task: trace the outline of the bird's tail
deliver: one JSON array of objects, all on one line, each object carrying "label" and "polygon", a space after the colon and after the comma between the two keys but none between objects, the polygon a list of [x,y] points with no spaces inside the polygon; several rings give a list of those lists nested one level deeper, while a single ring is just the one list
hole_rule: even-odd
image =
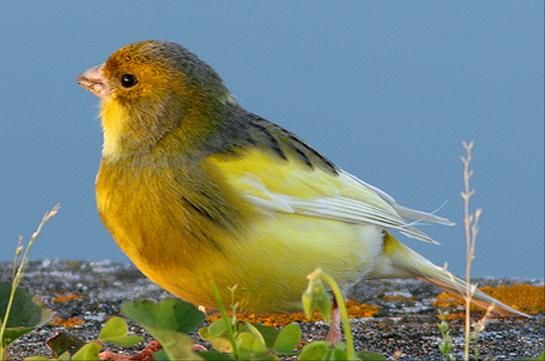
[{"label": "bird's tail", "polygon": [[[445,290],[457,295],[465,295],[466,291],[467,283],[456,277],[445,269],[435,265],[419,254],[404,245],[391,235],[387,233],[384,239],[384,251],[388,261],[393,277],[402,276],[420,278]],[[527,317],[531,317],[526,314],[515,309],[476,289],[472,298],[472,302],[478,306],[487,309],[490,305],[494,305],[493,312],[504,315],[513,315]]]}]

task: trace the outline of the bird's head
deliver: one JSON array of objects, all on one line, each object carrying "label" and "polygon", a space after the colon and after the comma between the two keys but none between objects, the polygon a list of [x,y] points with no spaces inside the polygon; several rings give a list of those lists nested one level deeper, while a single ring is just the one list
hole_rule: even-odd
[{"label": "bird's head", "polygon": [[196,56],[178,44],[164,41],[143,41],[128,45],[116,51],[102,64],[89,69],[76,78],[79,84],[100,98],[102,123],[104,134],[103,154],[105,158],[119,158],[130,155],[148,153],[162,139],[174,131],[188,143],[206,135],[218,120],[221,108],[227,104],[235,104],[233,99],[215,71]]}]

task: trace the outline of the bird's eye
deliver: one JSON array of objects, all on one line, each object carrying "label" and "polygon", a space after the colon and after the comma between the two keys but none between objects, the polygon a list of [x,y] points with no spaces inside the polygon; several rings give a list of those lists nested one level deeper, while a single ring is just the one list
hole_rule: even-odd
[{"label": "bird's eye", "polygon": [[123,74],[121,78],[121,85],[126,88],[128,88],[132,87],[137,84],[138,81],[137,80],[135,76],[131,74]]}]

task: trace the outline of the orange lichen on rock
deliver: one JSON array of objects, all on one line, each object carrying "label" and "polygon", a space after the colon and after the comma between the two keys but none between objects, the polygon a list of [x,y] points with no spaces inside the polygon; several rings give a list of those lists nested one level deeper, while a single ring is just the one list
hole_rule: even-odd
[{"label": "orange lichen on rock", "polygon": [[356,302],[352,300],[348,300],[346,303],[347,310],[351,318],[362,318],[373,317],[380,310],[379,306],[367,304],[361,304]]},{"label": "orange lichen on rock", "polygon": [[511,286],[500,286],[496,287],[486,286],[481,288],[482,291],[510,306],[520,311],[530,314],[545,313],[545,286],[536,286],[525,284],[516,284]]},{"label": "orange lichen on rock", "polygon": [[435,300],[431,303],[436,307],[443,308],[447,308],[456,307],[464,304],[462,297],[458,295],[455,295],[451,293],[443,292],[436,296]]},{"label": "orange lichen on rock", "polygon": [[[280,327],[295,322],[315,322],[323,319],[316,312],[310,320],[306,318],[303,312],[294,312],[296,313],[276,314],[264,314],[242,313],[237,313],[237,319],[250,322],[251,323],[259,323],[268,326]],[[380,306],[365,304],[361,304],[349,299],[346,303],[347,310],[351,318],[355,318],[372,317],[380,310]],[[218,313],[207,318],[211,321],[213,321],[219,318]]]},{"label": "orange lichen on rock", "polygon": [[441,314],[437,317],[441,320],[443,321],[450,321],[458,319],[464,319],[465,317],[465,313],[463,312],[458,312],[454,313],[447,313]]},{"label": "orange lichen on rock", "polygon": [[67,294],[63,295],[57,294],[52,300],[52,302],[57,303],[63,303],[75,300],[81,299],[81,296],[76,294]]},{"label": "orange lichen on rock", "polygon": [[387,295],[382,298],[386,301],[393,302],[408,302],[415,301],[415,298],[413,297],[408,297],[400,295]]},{"label": "orange lichen on rock", "polygon": [[86,322],[84,320],[78,317],[64,318],[57,316],[55,316],[53,320],[49,323],[53,326],[55,326],[69,328],[82,325]]},{"label": "orange lichen on rock", "polygon": [[[545,287],[525,284],[515,284],[508,286],[485,286],[479,289],[502,302],[520,311],[530,314],[545,313]],[[441,308],[446,308],[455,307],[465,304],[461,296],[448,293],[441,293],[436,298],[432,305]],[[481,309],[472,307],[472,309],[483,311]]]}]

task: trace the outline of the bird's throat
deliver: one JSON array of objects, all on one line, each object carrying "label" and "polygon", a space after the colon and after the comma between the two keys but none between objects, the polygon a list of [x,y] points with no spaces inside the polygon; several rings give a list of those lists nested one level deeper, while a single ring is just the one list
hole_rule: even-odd
[{"label": "bird's throat", "polygon": [[[180,112],[165,112],[167,105],[160,102],[155,102],[148,104],[141,104],[137,107],[133,106],[128,106],[122,102],[115,99],[109,99],[101,102],[101,114],[103,133],[103,147],[102,152],[103,158],[112,161],[116,161],[128,158],[148,155],[157,145],[162,140],[176,129],[183,116]],[[148,111],[141,111],[145,109]]]}]

